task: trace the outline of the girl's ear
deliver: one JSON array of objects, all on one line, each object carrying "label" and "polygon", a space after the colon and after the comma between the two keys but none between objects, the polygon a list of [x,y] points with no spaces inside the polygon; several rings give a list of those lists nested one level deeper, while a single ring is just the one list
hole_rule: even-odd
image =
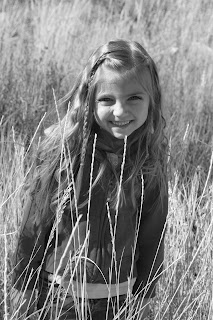
[{"label": "girl's ear", "polygon": [[154,132],[154,126],[153,113],[153,109],[151,103],[152,102],[150,102],[148,114],[147,121],[148,132],[151,134],[155,133]]},{"label": "girl's ear", "polygon": [[80,104],[80,102],[79,95],[76,95],[73,102],[74,109],[75,109],[79,108]]},{"label": "girl's ear", "polygon": [[154,134],[154,129],[153,122],[151,122],[150,125],[150,133],[153,134]]},{"label": "girl's ear", "polygon": [[97,117],[95,107],[93,110],[93,118],[96,124],[99,126]]},{"label": "girl's ear", "polygon": [[154,132],[154,123],[153,114],[153,110],[151,110],[151,113],[149,127],[150,133],[153,134]]}]

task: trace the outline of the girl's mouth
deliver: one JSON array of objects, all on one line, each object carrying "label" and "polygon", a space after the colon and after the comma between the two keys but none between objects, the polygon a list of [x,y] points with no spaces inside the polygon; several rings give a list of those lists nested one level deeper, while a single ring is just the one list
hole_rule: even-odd
[{"label": "girl's mouth", "polygon": [[121,127],[129,125],[129,123],[133,120],[129,120],[127,121],[110,121],[111,123],[112,124],[116,126]]}]

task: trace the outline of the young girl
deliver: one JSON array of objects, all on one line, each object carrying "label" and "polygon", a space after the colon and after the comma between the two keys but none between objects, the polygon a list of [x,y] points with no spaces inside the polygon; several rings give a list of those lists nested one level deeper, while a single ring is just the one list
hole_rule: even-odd
[{"label": "young girl", "polygon": [[66,96],[63,102],[68,109],[63,120],[47,131],[47,135],[39,151],[36,175],[31,183],[28,201],[26,205],[15,257],[12,298],[12,304],[19,308],[21,316],[39,311],[40,319],[84,319],[88,317],[94,320],[111,319],[119,315],[120,319],[144,319],[148,312],[150,299],[154,297],[156,284],[162,271],[164,248],[164,234],[168,205],[166,168],[167,150],[167,141],[164,134],[165,121],[162,115],[161,104],[161,93],[158,76],[155,64],[143,47],[138,42],[120,40],[107,43],[94,52],[70,93]]}]

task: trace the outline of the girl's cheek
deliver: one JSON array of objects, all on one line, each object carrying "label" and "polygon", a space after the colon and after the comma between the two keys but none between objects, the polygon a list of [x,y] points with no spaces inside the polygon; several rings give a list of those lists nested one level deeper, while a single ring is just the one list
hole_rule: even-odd
[{"label": "girl's cheek", "polygon": [[101,106],[103,107],[99,107],[97,110],[97,114],[104,116],[109,114],[110,112],[110,108],[105,106]]}]

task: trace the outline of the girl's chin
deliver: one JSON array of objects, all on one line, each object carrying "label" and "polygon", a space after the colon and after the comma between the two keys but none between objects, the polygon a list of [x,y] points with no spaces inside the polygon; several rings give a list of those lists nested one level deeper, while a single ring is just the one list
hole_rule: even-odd
[{"label": "girl's chin", "polygon": [[123,132],[119,132],[116,130],[112,130],[110,131],[111,135],[112,135],[116,138],[118,139],[122,139],[124,140],[126,136],[128,137],[132,132],[127,131],[129,130],[124,130]]}]

